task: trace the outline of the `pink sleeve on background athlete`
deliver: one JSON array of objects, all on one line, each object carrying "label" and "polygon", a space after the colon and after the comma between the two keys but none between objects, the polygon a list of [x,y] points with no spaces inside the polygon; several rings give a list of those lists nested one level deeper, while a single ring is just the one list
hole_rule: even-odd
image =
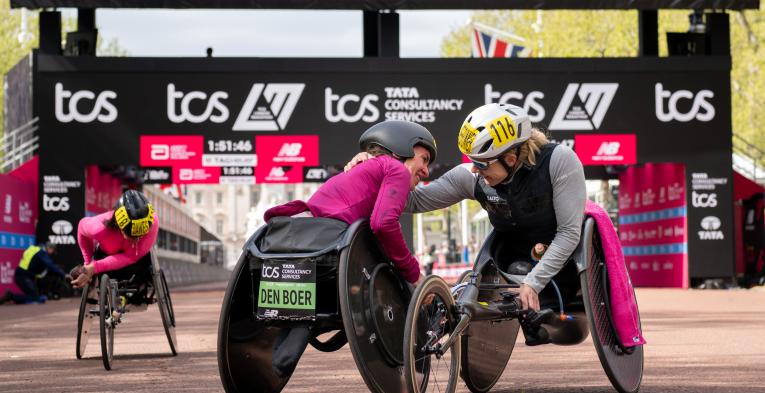
[{"label": "pink sleeve on background athlete", "polygon": [[131,244],[125,250],[120,253],[110,255],[102,259],[94,261],[94,272],[99,273],[107,271],[111,271],[120,269],[134,263],[147,254],[151,249],[155,243],[158,235],[159,225],[157,214],[155,214],[153,223],[148,234],[138,240],[138,242],[125,242]]},{"label": "pink sleeve on background athlete", "polygon": [[91,264],[93,253],[95,246],[93,239],[93,234],[99,230],[102,230],[104,226],[98,216],[92,217],[85,217],[80,220],[78,225],[77,236],[78,243],[83,257],[84,264]]},{"label": "pink sleeve on background athlete", "polygon": [[410,189],[409,187],[411,178],[408,170],[397,162],[392,161],[383,168],[385,172],[370,219],[370,227],[380,242],[385,252],[398,269],[401,275],[410,283],[416,282],[420,274],[419,264],[406,245],[399,220],[405,206]]}]

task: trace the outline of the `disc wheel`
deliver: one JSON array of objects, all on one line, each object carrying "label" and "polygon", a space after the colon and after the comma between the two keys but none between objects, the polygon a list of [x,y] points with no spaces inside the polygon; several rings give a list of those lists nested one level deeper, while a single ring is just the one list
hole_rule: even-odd
[{"label": "disc wheel", "polygon": [[[517,320],[507,320],[503,321],[473,321],[462,336],[462,347],[461,376],[469,390],[474,393],[484,393],[490,391],[502,375],[512,354],[520,326]],[[487,283],[496,282],[504,282],[494,266],[490,265],[483,268],[481,282]],[[479,292],[478,300],[486,302],[501,300],[500,290],[484,290]],[[460,278],[460,282],[466,282],[469,278],[469,273]]]},{"label": "disc wheel", "polygon": [[[92,324],[93,316],[90,312],[91,305],[89,305],[87,296],[90,289],[90,284],[86,284],[82,289],[82,294],[78,317],[77,337],[76,344],[76,358],[81,359],[84,355],[89,338],[89,334]],[[95,304],[95,301],[91,302]]]},{"label": "disc wheel", "polygon": [[580,278],[586,312],[588,317],[589,327],[599,359],[611,383],[616,390],[622,393],[634,393],[639,390],[642,379],[644,359],[642,345],[626,349],[621,346],[613,328],[610,316],[610,310],[608,276],[602,249],[598,236],[593,236],[589,239],[585,239],[587,247],[584,254],[587,259],[587,269],[580,274]]},{"label": "disc wheel", "polygon": [[113,303],[112,288],[108,275],[105,274],[101,276],[99,293],[100,319],[100,337],[103,365],[106,370],[111,370],[113,357],[114,332],[115,322],[114,324],[113,313],[115,308]]},{"label": "disc wheel", "polygon": [[165,276],[164,271],[160,270],[158,275],[155,273],[155,281],[156,291],[158,299],[157,299],[161,317],[172,355],[177,356],[177,340],[175,330],[176,323],[175,320],[173,306]]},{"label": "disc wheel", "polygon": [[409,306],[404,333],[404,376],[408,391],[413,393],[430,392],[442,392],[451,393],[456,390],[460,367],[461,355],[461,341],[459,335],[441,355],[439,349],[451,336],[451,332],[457,324],[454,299],[447,284],[438,276],[428,276],[415,291]]}]

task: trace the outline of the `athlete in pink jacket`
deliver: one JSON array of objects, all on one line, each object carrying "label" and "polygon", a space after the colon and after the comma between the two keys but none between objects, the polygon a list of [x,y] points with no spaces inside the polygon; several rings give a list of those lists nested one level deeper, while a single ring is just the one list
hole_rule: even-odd
[{"label": "athlete in pink jacket", "polygon": [[360,138],[361,149],[377,157],[364,162],[350,171],[339,174],[328,181],[306,202],[297,200],[269,209],[264,215],[265,222],[275,216],[290,216],[306,211],[317,217],[333,218],[350,224],[361,218],[369,218],[371,228],[385,252],[408,282],[415,283],[421,278],[419,263],[409,250],[404,240],[399,221],[410,191],[429,174],[428,165],[434,161],[436,154],[436,145],[431,133],[424,127],[413,122],[391,120],[376,124],[366,131]]},{"label": "athlete in pink jacket", "polygon": [[[78,243],[85,262],[71,283],[77,287],[82,287],[96,274],[123,269],[135,263],[149,253],[156,241],[159,228],[157,217],[151,204],[143,194],[134,190],[128,190],[120,198],[115,209],[92,217],[86,217],[80,220],[78,227]],[[94,251],[96,247],[107,256],[100,259],[94,259]]]}]

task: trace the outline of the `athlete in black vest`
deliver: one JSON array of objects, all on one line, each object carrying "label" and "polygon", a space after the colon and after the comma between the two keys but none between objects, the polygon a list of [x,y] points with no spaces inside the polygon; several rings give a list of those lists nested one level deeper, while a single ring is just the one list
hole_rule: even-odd
[{"label": "athlete in black vest", "polygon": [[[525,309],[539,310],[539,294],[554,276],[560,287],[567,287],[563,281],[576,279],[575,265],[566,263],[579,242],[586,199],[586,189],[582,165],[575,153],[567,147],[549,142],[544,134],[532,127],[527,114],[522,108],[510,105],[488,104],[476,109],[468,115],[459,132],[458,143],[460,150],[470,158],[473,163],[457,166],[427,185],[419,185],[409,196],[407,211],[418,213],[444,208],[466,199],[477,200],[487,212],[491,223],[501,238],[493,244],[500,268],[506,269],[510,264],[519,260],[531,261],[530,252],[536,243],[549,244],[548,249],[526,277],[520,291],[520,298]],[[357,156],[349,165],[365,158]]]}]

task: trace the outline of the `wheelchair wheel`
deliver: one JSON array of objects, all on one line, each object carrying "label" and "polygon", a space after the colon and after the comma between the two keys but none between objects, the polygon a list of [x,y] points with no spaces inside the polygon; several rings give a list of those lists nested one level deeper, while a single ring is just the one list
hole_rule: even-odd
[{"label": "wheelchair wheel", "polygon": [[109,276],[105,274],[100,277],[99,299],[100,313],[100,338],[103,364],[106,370],[111,370],[113,357],[114,331],[115,325],[113,317],[114,306],[113,301],[113,294]]},{"label": "wheelchair wheel", "polygon": [[442,344],[451,337],[450,331],[456,326],[458,321],[454,313],[455,302],[446,283],[438,276],[429,276],[415,291],[408,309],[407,319],[404,332],[404,376],[408,391],[413,393],[428,392],[455,392],[457,385],[461,359],[460,355],[461,349],[460,337],[456,337],[453,343],[444,354],[439,356],[426,351],[427,347]]},{"label": "wheelchair wheel", "polygon": [[164,271],[160,270],[158,275],[154,274],[155,286],[155,291],[162,321],[170,349],[173,356],[177,356],[177,340],[175,330],[176,322],[175,322],[173,306],[165,276]]},{"label": "wheelchair wheel", "polygon": [[409,288],[389,264],[368,225],[363,225],[353,234],[349,246],[341,251],[339,263],[338,291],[344,329],[356,365],[369,390],[377,393],[400,392],[405,390],[405,383],[401,374],[401,367],[403,363],[403,343],[402,339],[410,295]]},{"label": "wheelchair wheel", "polygon": [[90,289],[90,284],[86,284],[82,289],[81,303],[79,308],[78,321],[76,345],[76,358],[81,359],[84,355],[87,344],[88,343],[89,335],[93,320],[93,316],[90,312],[91,305],[88,302],[87,296]]},{"label": "wheelchair wheel", "polygon": [[316,349],[322,352],[334,352],[342,348],[348,341],[344,331],[340,330],[335,333],[331,337],[324,341],[319,340],[318,336],[314,336],[309,340],[309,344]]},{"label": "wheelchair wheel", "polygon": [[255,319],[252,312],[257,308],[252,294],[259,289],[259,281],[251,279],[254,274],[260,275],[260,270],[250,271],[250,263],[245,249],[233,271],[224,297],[219,321],[217,354],[220,378],[226,392],[280,393],[292,375],[279,376],[272,370],[272,354],[276,341],[285,329],[269,322]]},{"label": "wheelchair wheel", "polygon": [[580,279],[585,307],[588,318],[590,332],[601,363],[611,383],[616,390],[622,393],[633,393],[639,390],[642,378],[644,357],[642,345],[627,349],[621,348],[610,318],[610,309],[608,279],[604,256],[599,238],[594,229],[583,231],[584,241],[584,254],[587,264],[587,269],[580,273]]},{"label": "wheelchair wheel", "polygon": [[[517,320],[501,321],[502,322],[480,321],[472,322],[462,337],[461,368],[461,377],[470,391],[476,393],[482,393],[490,391],[502,375],[513,352],[520,325]],[[492,264],[483,269],[481,282],[494,282],[502,279],[496,271]],[[480,291],[478,301],[500,300],[501,296],[498,289],[488,291]],[[460,281],[467,281],[469,277],[469,272]]]}]

